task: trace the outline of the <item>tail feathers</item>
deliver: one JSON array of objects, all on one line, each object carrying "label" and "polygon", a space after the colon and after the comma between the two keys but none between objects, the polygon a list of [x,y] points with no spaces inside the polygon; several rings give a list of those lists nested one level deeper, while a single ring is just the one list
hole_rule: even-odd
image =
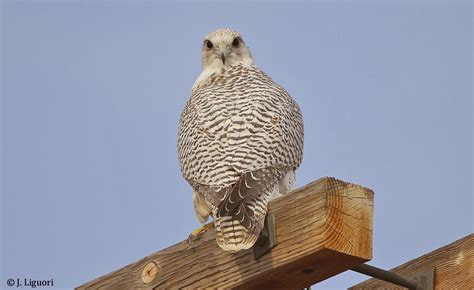
[{"label": "tail feathers", "polygon": [[215,227],[216,239],[218,244],[224,251],[235,252],[251,248],[257,240],[260,232],[263,227],[263,222],[257,222],[250,228],[245,227],[236,216],[224,216],[215,219],[214,223]]},{"label": "tail feathers", "polygon": [[284,172],[276,168],[265,168],[256,171],[245,173],[240,179],[226,194],[219,205],[213,209],[214,223],[215,227],[216,239],[219,246],[226,251],[235,252],[250,248],[255,244],[262,229],[267,211],[267,205],[271,198],[279,193],[279,186],[278,182]]},{"label": "tail feathers", "polygon": [[226,251],[235,252],[242,250],[251,248],[255,243],[264,225],[264,222],[267,211],[267,205],[271,192],[266,192],[254,198],[250,202],[241,204],[225,215],[216,217],[214,221],[215,226],[216,238],[219,246]]}]

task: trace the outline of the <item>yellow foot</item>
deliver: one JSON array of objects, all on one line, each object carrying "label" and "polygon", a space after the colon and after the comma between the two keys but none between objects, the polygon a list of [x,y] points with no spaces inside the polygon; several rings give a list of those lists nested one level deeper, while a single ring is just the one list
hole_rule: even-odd
[{"label": "yellow foot", "polygon": [[193,231],[188,237],[188,243],[190,243],[190,244],[199,237],[205,233],[205,232],[214,227],[214,223],[211,222],[211,223],[206,224]]}]

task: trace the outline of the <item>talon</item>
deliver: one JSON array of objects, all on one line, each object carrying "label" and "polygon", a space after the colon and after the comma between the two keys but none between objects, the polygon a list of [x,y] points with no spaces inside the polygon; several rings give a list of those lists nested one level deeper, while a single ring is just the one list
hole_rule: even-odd
[{"label": "talon", "polygon": [[203,233],[205,232],[205,228],[204,227],[206,226],[202,226],[198,228],[191,233],[191,236],[196,237],[197,237]]},{"label": "talon", "polygon": [[205,233],[205,232],[214,227],[214,224],[212,223],[208,223],[198,228],[191,233],[188,237],[188,243],[190,243],[190,244],[196,239]]}]

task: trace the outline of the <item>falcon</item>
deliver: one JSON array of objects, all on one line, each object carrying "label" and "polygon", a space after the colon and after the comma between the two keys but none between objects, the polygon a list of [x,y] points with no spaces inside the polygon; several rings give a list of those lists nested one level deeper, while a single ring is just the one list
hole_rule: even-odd
[{"label": "falcon", "polygon": [[250,51],[239,32],[228,29],[219,29],[207,35],[203,42],[201,56],[203,70],[193,85],[191,95],[180,117],[178,133],[178,155],[182,174],[192,187],[195,212],[200,222],[205,223],[209,216],[213,217],[217,243],[224,251],[235,252],[253,247],[263,227],[269,201],[295,188],[295,171],[302,162],[303,150],[303,122],[300,108],[284,88],[275,82],[254,64]]}]

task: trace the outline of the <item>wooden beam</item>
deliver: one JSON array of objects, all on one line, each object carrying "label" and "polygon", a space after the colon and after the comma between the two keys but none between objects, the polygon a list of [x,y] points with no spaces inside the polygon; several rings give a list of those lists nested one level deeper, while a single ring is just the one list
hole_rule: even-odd
[{"label": "wooden beam", "polygon": [[[408,277],[412,277],[417,273],[424,269],[434,267],[435,269],[435,289],[474,289],[474,233],[443,247],[403,264],[391,270],[393,272]],[[371,278],[350,288],[351,289],[406,289],[380,280]]]},{"label": "wooden beam", "polygon": [[373,192],[369,189],[332,178],[322,178],[273,201],[269,204],[269,211],[274,214],[278,244],[267,254],[255,262],[251,249],[234,254],[221,250],[216,243],[213,229],[207,232],[191,244],[185,241],[150,255],[137,262],[78,287],[78,289],[94,289],[102,287],[116,289],[197,288],[201,287],[250,289],[271,288],[299,289],[326,279],[371,259],[372,255],[372,232]]}]

